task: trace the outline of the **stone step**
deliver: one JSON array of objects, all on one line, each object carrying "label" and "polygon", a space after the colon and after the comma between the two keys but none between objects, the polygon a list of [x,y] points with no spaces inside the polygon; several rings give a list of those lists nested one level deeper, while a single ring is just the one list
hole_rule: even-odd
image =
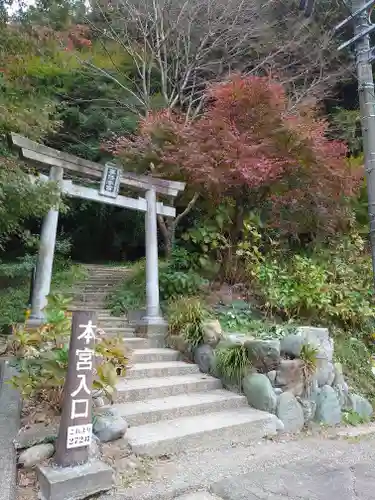
[{"label": "stone step", "polygon": [[115,271],[117,272],[107,272],[105,271],[101,272],[89,273],[87,277],[84,279],[87,281],[99,279],[104,278],[117,279],[121,279],[125,278],[130,275],[128,274],[130,273]]},{"label": "stone step", "polygon": [[176,361],[180,359],[180,354],[178,351],[168,348],[149,348],[139,349],[135,348],[132,353],[132,357],[131,359],[133,363],[148,363],[168,361]]},{"label": "stone step", "polygon": [[199,392],[188,394],[184,394],[157,399],[153,399],[128,403],[121,403],[113,405],[130,426],[142,425],[154,423],[163,420],[168,420],[188,416],[198,415],[247,406],[247,401],[245,396],[239,395],[223,389],[218,389],[207,392]]},{"label": "stone step", "polygon": [[130,338],[135,336],[135,329],[131,327],[122,327],[114,326],[116,327],[111,326],[111,327],[106,326],[98,320],[97,323],[98,327],[102,329],[107,336],[121,336],[125,338]]},{"label": "stone step", "polygon": [[235,444],[241,444],[254,442],[266,436],[277,434],[277,420],[275,416],[249,407],[242,407],[202,415],[183,417],[129,428],[127,432],[127,440],[132,449],[136,454],[149,456],[153,457],[183,452],[187,450],[196,449],[203,450],[217,448],[225,445],[229,448]]},{"label": "stone step", "polygon": [[102,276],[104,277],[99,277],[91,278],[87,280],[84,282],[77,283],[77,286],[102,286],[111,285],[113,286],[123,282],[126,277],[116,277]]},{"label": "stone step", "polygon": [[[105,332],[105,333],[112,334],[120,334],[133,333],[134,335],[135,329],[136,328],[129,326],[116,326],[110,325],[112,326],[101,326]],[[104,322],[99,321],[98,319],[98,324],[100,325],[104,325]]]},{"label": "stone step", "polygon": [[212,390],[222,388],[221,381],[213,377],[199,373],[180,376],[160,377],[155,377],[143,379],[124,379],[120,380],[116,387],[117,391],[117,402],[122,402],[137,401],[146,399],[161,398],[181,394],[185,394],[189,392],[199,392]]},{"label": "stone step", "polygon": [[74,296],[78,298],[83,297],[84,299],[88,298],[95,299],[95,298],[102,299],[106,297],[110,292],[112,287],[108,287],[107,289],[102,290],[98,289],[94,290],[79,290],[74,292]]},{"label": "stone step", "polygon": [[125,346],[129,348],[133,351],[132,354],[132,362],[134,362],[133,359],[133,354],[134,350],[136,350],[140,349],[140,350],[149,348],[149,341],[147,338],[135,337],[126,337],[128,338],[124,338]]},{"label": "stone step", "polygon": [[[87,306],[77,306],[76,304],[72,304],[68,307],[68,311],[72,311],[81,310],[85,311],[88,310]],[[105,309],[93,308],[92,311],[93,309],[96,313],[97,315],[97,319],[101,312],[102,313],[108,313],[109,311]]]},{"label": "stone step", "polygon": [[111,316],[98,315],[97,318],[98,324],[111,326],[112,327],[127,327],[132,328],[129,324],[127,319],[126,318],[122,318]]},{"label": "stone step", "polygon": [[194,373],[199,373],[199,369],[197,365],[188,363],[181,361],[169,361],[165,362],[143,363],[136,363],[127,371],[126,378],[129,379],[137,379],[151,377],[165,377],[183,375]]},{"label": "stone step", "polygon": [[93,311],[97,314],[98,314],[98,310],[99,312],[103,306],[104,305],[95,305],[95,306],[88,304],[79,304],[77,305],[73,303],[71,306],[69,306],[68,310],[73,311]]},{"label": "stone step", "polygon": [[71,307],[74,307],[75,309],[84,308],[84,310],[90,309],[101,310],[102,310],[105,304],[102,302],[77,302],[73,301]]}]

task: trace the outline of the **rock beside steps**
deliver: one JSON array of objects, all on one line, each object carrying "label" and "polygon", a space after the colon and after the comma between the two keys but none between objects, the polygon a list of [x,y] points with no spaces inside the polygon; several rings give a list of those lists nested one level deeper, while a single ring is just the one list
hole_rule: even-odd
[{"label": "rock beside steps", "polygon": [[221,381],[211,376],[200,373],[197,365],[181,361],[179,352],[172,349],[152,346],[147,338],[136,337],[134,328],[129,325],[125,318],[113,317],[105,307],[105,296],[126,277],[126,269],[106,268],[99,266],[90,266],[88,279],[80,287],[78,299],[73,303],[73,308],[97,309],[98,326],[104,330],[106,335],[122,334],[131,351],[131,364],[126,377],[120,380],[117,387],[117,400],[110,408],[125,419],[129,426],[126,436],[130,446],[136,454],[148,456],[158,456],[178,453],[191,449],[212,449],[257,441],[265,436],[277,434],[280,424],[274,415],[250,408],[245,397],[223,389]]}]

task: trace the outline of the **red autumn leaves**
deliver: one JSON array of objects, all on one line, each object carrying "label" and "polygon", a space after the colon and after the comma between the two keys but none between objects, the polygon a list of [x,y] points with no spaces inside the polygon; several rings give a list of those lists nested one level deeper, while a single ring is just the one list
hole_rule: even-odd
[{"label": "red autumn leaves", "polygon": [[326,121],[318,118],[312,108],[288,109],[287,97],[281,85],[264,77],[243,77],[237,76],[228,81],[210,86],[207,93],[207,105],[200,117],[194,120],[187,120],[183,114],[167,110],[151,114],[141,123],[138,137],[122,137],[111,143],[109,148],[117,155],[134,159],[138,157],[152,159],[160,173],[182,178],[196,189],[214,198],[230,195],[238,198],[235,193],[262,194],[262,202],[281,220],[289,209],[289,231],[294,218],[297,225],[301,223],[301,215],[306,216],[305,210],[309,210],[315,227],[321,217],[331,219],[327,227],[339,216],[345,197],[352,196],[358,185],[358,177],[351,172],[346,161],[346,146],[343,142],[329,140],[326,135],[328,125]]}]

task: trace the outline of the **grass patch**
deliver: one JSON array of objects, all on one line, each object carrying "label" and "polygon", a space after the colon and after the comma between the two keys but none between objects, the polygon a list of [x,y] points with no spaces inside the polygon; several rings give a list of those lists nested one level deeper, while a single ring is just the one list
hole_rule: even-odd
[{"label": "grass patch", "polygon": [[217,349],[215,353],[215,367],[220,377],[229,382],[236,384],[240,387],[242,387],[242,380],[247,373],[251,366],[250,362],[247,355],[247,351],[244,345],[240,344],[238,345],[234,345]]},{"label": "grass patch", "polygon": [[170,335],[181,335],[183,338],[190,346],[193,349],[203,343],[203,322],[208,316],[208,312],[199,298],[193,297],[187,298],[183,297],[170,302],[167,308],[167,315]]}]

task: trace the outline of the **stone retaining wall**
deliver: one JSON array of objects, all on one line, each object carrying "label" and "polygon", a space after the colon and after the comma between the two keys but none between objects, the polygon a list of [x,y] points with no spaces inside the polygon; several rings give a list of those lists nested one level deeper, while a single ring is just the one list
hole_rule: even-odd
[{"label": "stone retaining wall", "polygon": [[[282,421],[286,432],[297,432],[314,422],[332,426],[342,423],[343,412],[355,412],[365,421],[371,418],[373,411],[371,404],[363,397],[352,392],[344,378],[341,364],[334,362],[334,343],[327,328],[299,327],[294,334],[289,334],[279,340],[271,339],[267,340],[241,334],[223,334],[216,331],[217,335],[213,335],[214,326],[212,323],[208,329],[209,334],[204,336],[206,343],[196,349],[194,358],[202,372],[209,372],[215,376],[219,376],[215,368],[215,350],[233,345],[241,345],[245,347],[251,368],[242,382],[242,391],[247,398],[249,405],[257,409],[273,413]],[[224,379],[223,383],[228,389],[237,391],[241,390],[238,386],[234,387]]]}]

